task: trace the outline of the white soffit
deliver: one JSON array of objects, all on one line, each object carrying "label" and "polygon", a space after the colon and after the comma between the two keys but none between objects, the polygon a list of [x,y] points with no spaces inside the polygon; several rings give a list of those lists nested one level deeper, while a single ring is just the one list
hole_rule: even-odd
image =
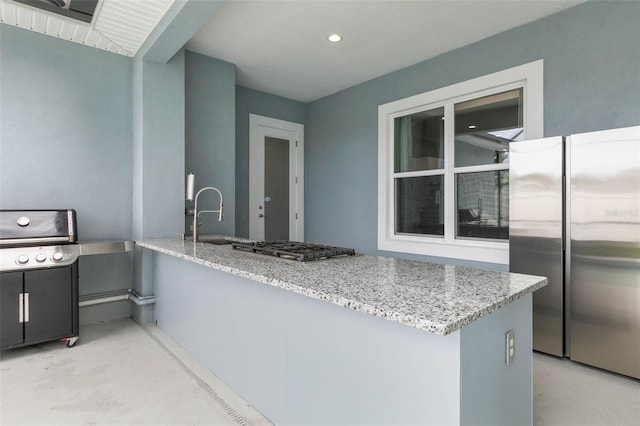
[{"label": "white soffit", "polygon": [[88,24],[9,0],[0,0],[0,22],[66,40],[130,57],[134,56],[175,0],[101,0],[98,4],[92,23]]}]

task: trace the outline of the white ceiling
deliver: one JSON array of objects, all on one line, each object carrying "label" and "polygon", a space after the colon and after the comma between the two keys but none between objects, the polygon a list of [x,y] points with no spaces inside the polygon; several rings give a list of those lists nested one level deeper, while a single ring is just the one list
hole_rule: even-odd
[{"label": "white ceiling", "polygon": [[[425,60],[581,3],[586,0],[448,0],[324,1],[310,0],[282,1],[264,0],[258,1],[230,0],[218,9],[212,19],[187,44],[187,49],[233,63],[237,66],[237,84],[304,102],[309,102],[371,79]],[[175,0],[100,0],[91,25],[82,23],[8,0],[0,0],[0,22],[127,56],[133,57]],[[325,39],[332,32],[340,33],[345,39],[337,44],[329,44]]]},{"label": "white ceiling", "polygon": [[[425,60],[576,5],[585,0],[516,0],[318,1],[305,0],[291,1],[264,1],[231,1],[221,7],[211,20],[187,44],[187,49],[236,64],[237,68],[236,82],[240,85],[304,102],[315,100],[354,85]],[[345,39],[336,45],[328,43],[325,38],[332,32],[340,33]]]}]

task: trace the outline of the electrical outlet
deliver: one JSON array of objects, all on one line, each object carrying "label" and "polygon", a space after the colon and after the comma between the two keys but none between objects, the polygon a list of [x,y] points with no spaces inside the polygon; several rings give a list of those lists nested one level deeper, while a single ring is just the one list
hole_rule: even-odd
[{"label": "electrical outlet", "polygon": [[507,365],[512,364],[515,357],[515,331],[512,329],[506,333],[505,344],[505,356],[506,354],[505,361]]}]

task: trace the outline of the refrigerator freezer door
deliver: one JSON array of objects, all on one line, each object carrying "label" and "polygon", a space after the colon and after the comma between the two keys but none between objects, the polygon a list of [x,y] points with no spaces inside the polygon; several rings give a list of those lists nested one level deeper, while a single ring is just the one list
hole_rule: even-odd
[{"label": "refrigerator freezer door", "polygon": [[510,143],[510,272],[547,276],[549,284],[533,294],[533,346],[535,350],[563,357],[563,310],[563,162],[563,137],[557,137]]},{"label": "refrigerator freezer door", "polygon": [[570,356],[573,360],[640,379],[640,126],[601,132],[572,135],[568,143],[570,155],[569,163],[570,237]]}]

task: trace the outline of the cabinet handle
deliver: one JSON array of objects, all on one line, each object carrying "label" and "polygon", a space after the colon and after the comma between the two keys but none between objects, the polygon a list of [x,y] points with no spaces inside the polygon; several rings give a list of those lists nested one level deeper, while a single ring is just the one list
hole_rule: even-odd
[{"label": "cabinet handle", "polygon": [[30,311],[29,294],[30,293],[24,293],[24,306],[25,304],[24,323],[29,322]]},{"label": "cabinet handle", "polygon": [[19,293],[19,323],[23,323],[24,321],[24,293]]}]

